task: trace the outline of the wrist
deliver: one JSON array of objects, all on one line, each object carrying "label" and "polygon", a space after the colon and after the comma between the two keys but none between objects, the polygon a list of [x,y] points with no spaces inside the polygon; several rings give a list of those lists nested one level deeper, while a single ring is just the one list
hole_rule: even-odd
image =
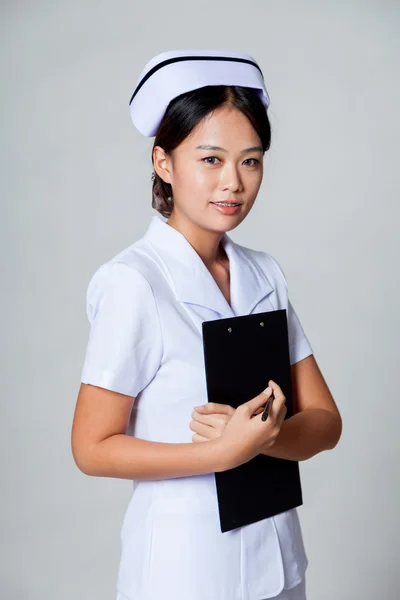
[{"label": "wrist", "polygon": [[214,466],[214,472],[222,472],[231,469],[235,467],[234,461],[222,437],[220,437],[210,443],[214,444],[213,445],[212,451]]}]

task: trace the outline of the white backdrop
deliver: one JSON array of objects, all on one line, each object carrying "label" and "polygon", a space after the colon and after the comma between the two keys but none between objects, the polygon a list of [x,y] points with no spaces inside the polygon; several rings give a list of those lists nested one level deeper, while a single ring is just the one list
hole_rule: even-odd
[{"label": "white backdrop", "polygon": [[[271,98],[272,148],[265,158],[264,180],[252,212],[231,236],[241,244],[268,251],[279,260],[288,278],[290,296],[343,417],[343,435],[337,448],[301,463],[304,504],[299,510],[309,562],[307,573],[308,600],[393,600],[400,595],[398,576],[400,491],[398,462],[399,382],[399,152],[399,3],[386,1],[326,1],[170,2],[38,1],[1,1],[1,107],[2,187],[1,253],[5,279],[2,296],[3,357],[1,439],[2,475],[1,596],[13,600],[114,600],[119,554],[119,530],[133,484],[127,480],[85,477],[74,464],[70,446],[71,425],[88,331],[85,309],[86,286],[96,267],[141,236],[154,212],[151,206],[151,139],[142,137],[131,124],[128,105],[136,79],[147,60],[158,52],[176,48],[209,47],[248,52],[260,63]],[[207,573],[207,560],[200,567]]]}]

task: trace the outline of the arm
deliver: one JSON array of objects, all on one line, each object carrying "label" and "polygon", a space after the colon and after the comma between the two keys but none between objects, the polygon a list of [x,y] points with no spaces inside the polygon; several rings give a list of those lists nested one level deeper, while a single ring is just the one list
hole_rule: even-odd
[{"label": "arm", "polygon": [[223,470],[222,461],[215,442],[207,444],[153,442],[126,435],[130,412],[135,398],[100,387],[82,383],[79,392],[73,421],[71,437],[73,458],[79,469],[85,474],[99,477],[114,477],[123,479],[152,480],[203,474]]},{"label": "arm", "polygon": [[273,445],[260,453],[266,455],[296,461],[306,460],[322,451],[334,448],[340,439],[342,430],[342,420],[334,400],[315,359],[314,354],[307,357],[291,366],[292,377],[294,409],[295,413],[292,417],[285,420]]}]

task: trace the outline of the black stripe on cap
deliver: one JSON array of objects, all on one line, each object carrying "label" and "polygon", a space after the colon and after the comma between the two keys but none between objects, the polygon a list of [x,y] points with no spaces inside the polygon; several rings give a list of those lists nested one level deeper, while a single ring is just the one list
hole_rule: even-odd
[{"label": "black stripe on cap", "polygon": [[261,69],[258,64],[253,61],[243,58],[219,56],[184,56],[180,57],[176,57],[165,60],[153,67],[142,79],[137,86],[129,102],[129,106],[140,89],[144,84],[156,71],[165,66],[172,63],[176,62],[194,60],[198,61],[199,60],[225,61],[232,62],[239,62],[251,64],[259,70],[262,76],[263,76]]}]

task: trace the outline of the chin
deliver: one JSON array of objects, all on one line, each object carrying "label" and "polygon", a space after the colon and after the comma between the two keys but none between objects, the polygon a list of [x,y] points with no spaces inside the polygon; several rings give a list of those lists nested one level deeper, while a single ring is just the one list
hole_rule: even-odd
[{"label": "chin", "polygon": [[207,228],[211,231],[218,232],[222,234],[230,231],[234,229],[243,221],[244,217],[239,218],[231,215],[229,216],[221,214],[219,217],[207,220],[208,225]]}]

